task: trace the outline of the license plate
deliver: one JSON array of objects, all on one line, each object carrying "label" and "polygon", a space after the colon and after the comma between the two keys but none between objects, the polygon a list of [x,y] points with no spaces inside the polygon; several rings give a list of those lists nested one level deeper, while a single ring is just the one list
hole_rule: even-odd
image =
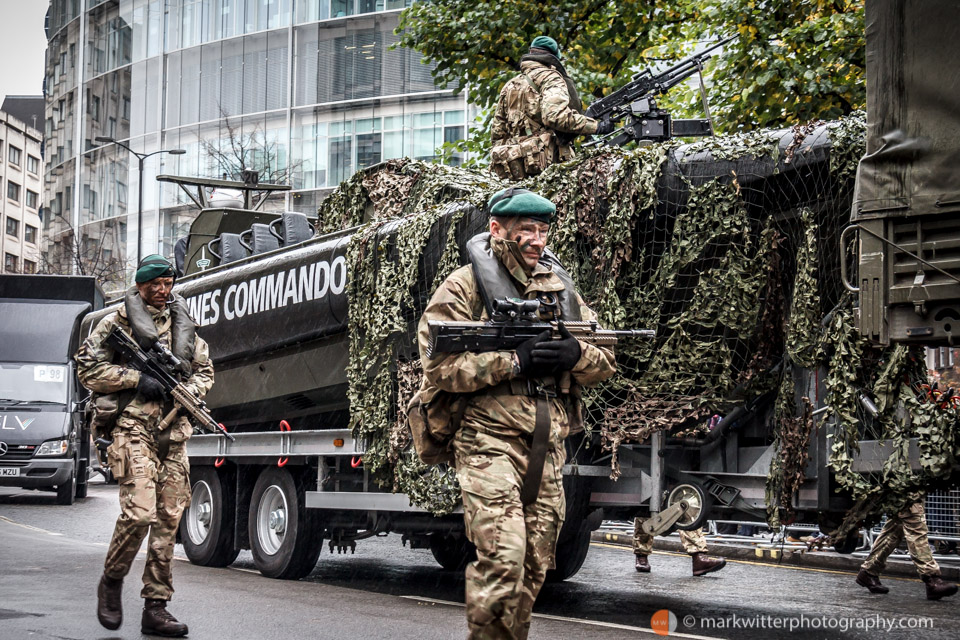
[{"label": "license plate", "polygon": [[0,467],[0,477],[18,477],[20,474],[20,468],[14,467],[15,468]]}]

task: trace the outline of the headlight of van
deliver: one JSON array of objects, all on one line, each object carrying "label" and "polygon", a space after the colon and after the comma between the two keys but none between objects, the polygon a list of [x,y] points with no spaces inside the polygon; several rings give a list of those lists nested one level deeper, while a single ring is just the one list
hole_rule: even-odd
[{"label": "headlight of van", "polygon": [[67,454],[69,447],[69,442],[66,438],[59,440],[53,440],[42,443],[35,453],[34,456],[61,456]]}]

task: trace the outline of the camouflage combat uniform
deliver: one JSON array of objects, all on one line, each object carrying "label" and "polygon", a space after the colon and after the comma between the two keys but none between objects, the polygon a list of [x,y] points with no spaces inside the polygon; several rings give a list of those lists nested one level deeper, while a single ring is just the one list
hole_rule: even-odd
[{"label": "camouflage combat uniform", "polygon": [[[696,553],[705,553],[707,550],[706,540],[700,527],[690,531],[679,530],[680,537],[683,548],[685,552],[692,555]],[[633,539],[633,547],[635,555],[649,556],[653,549],[654,536],[647,534],[642,530],[642,526],[645,520],[640,518],[635,518],[635,529]]]},{"label": "camouflage combat uniform", "polygon": [[885,570],[886,560],[905,537],[910,555],[921,577],[940,575],[940,569],[933,557],[928,542],[924,507],[923,500],[921,499],[910,504],[895,515],[888,515],[887,520],[879,535],[874,542],[870,553],[861,567],[872,575],[877,576]]},{"label": "camouflage combat uniform", "polygon": [[[157,449],[158,425],[166,408],[160,402],[149,402],[135,394],[118,418],[112,433],[113,442],[108,449],[108,460],[120,487],[121,514],[118,518],[105,562],[104,574],[111,579],[121,579],[127,574],[144,538],[150,532],[141,595],[144,599],[169,600],[173,592],[171,569],[176,531],[183,512],[190,502],[189,466],[185,441],[192,435],[192,427],[184,416],[171,426],[170,443],[166,459],[159,461]],[[140,375],[137,371],[113,363],[115,353],[102,342],[116,324],[130,333],[125,311],[122,305],[119,311],[102,319],[76,355],[78,374],[83,385],[94,392],[104,394],[136,389]],[[214,371],[206,343],[197,336],[191,376],[183,385],[202,396],[213,386]],[[170,346],[171,317],[169,306],[161,311],[147,305],[163,344]]]},{"label": "camouflage combat uniform", "polygon": [[572,134],[594,134],[599,123],[571,108],[569,91],[562,75],[556,69],[532,60],[524,60],[521,64],[521,73],[506,83],[500,93],[491,132],[493,147],[491,151],[491,168],[502,178],[517,181],[540,172],[552,163],[570,160],[575,156],[572,145],[572,137],[558,137],[557,132]]},{"label": "camouflage combat uniform", "polygon": [[[558,535],[566,513],[561,474],[565,459],[564,440],[571,430],[570,406],[560,397],[551,399],[551,432],[537,501],[525,507],[521,503],[520,490],[527,470],[531,436],[535,427],[536,398],[512,394],[508,389],[513,376],[512,351],[450,354],[426,359],[427,321],[468,321],[488,318],[469,265],[453,272],[435,292],[419,324],[419,344],[427,384],[448,392],[477,394],[470,397],[454,442],[457,472],[462,491],[467,536],[476,545],[478,558],[466,570],[466,610],[471,639],[527,638],[532,609],[548,569],[552,568]],[[557,387],[563,391],[575,385],[593,385],[613,374],[615,365],[612,350],[580,342],[581,358],[572,370],[559,375]],[[493,252],[505,264],[527,300],[538,292],[564,289],[558,276],[541,263],[529,277],[501,240],[492,239]],[[583,320],[596,317],[577,295]]]}]

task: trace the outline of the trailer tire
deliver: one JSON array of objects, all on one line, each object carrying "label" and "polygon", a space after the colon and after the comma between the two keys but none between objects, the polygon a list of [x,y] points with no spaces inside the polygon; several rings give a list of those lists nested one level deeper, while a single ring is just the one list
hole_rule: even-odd
[{"label": "trailer tire", "polygon": [[704,491],[701,486],[689,483],[684,483],[674,487],[670,492],[667,498],[665,507],[669,507],[682,499],[692,503],[695,508],[694,514],[688,517],[681,518],[675,525],[675,529],[690,531],[703,527],[707,522],[713,502],[712,496]]},{"label": "trailer tire", "polygon": [[583,525],[576,534],[566,539],[558,541],[555,556],[555,568],[548,570],[546,574],[546,582],[553,583],[561,582],[574,576],[582,567],[589,551],[592,530]]},{"label": "trailer tire", "polygon": [[844,539],[834,542],[833,547],[836,552],[842,554],[851,554],[859,548],[860,534],[859,527],[857,529],[848,534]]},{"label": "trailer tire", "polygon": [[190,505],[184,513],[180,525],[180,535],[186,555],[192,563],[200,566],[225,567],[229,565],[235,560],[239,553],[234,544],[235,508],[235,498],[234,491],[225,485],[217,471],[210,466],[198,466],[192,469],[190,476],[192,498]]},{"label": "trailer tire", "polygon": [[430,549],[435,559],[442,568],[449,571],[463,571],[469,563],[477,560],[476,547],[463,535],[447,535],[436,533],[430,535],[429,543]]},{"label": "trailer tire", "polygon": [[296,480],[289,470],[275,467],[268,467],[260,474],[254,487],[249,508],[248,529],[251,550],[255,564],[263,576],[282,579],[298,579],[307,575],[315,568],[322,546],[322,532],[316,514],[305,508],[303,483]]}]

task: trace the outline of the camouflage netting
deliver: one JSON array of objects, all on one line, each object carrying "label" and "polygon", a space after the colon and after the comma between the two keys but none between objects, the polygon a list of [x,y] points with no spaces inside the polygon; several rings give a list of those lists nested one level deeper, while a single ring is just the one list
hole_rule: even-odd
[{"label": "camouflage netting", "polygon": [[[803,480],[807,444],[815,427],[809,402],[797,394],[792,369],[826,363],[836,382],[857,379],[855,359],[836,350],[856,350],[847,295],[839,280],[838,236],[848,220],[854,174],[863,151],[864,117],[857,114],[843,120],[706,140],[688,146],[670,142],[632,150],[594,149],[523,184],[555,202],[559,213],[549,241],[606,327],[657,329],[657,340],[618,345],[619,376],[587,394],[589,430],[613,457],[612,474],[618,475],[617,452],[620,444],[644,442],[654,430],[682,436],[701,432],[710,418],[766,394],[776,396],[775,425],[769,440],[777,449],[767,488],[772,522],[788,511],[792,495]],[[461,243],[485,227],[485,220],[449,203],[466,201],[478,207],[505,185],[492,174],[400,159],[358,173],[323,202],[318,214],[321,231],[332,231],[362,224],[349,247],[350,369],[351,429],[369,445],[363,461],[375,479],[435,513],[449,513],[460,502],[455,477],[447,468],[422,466],[411,449],[403,408],[420,381],[413,327],[434,287],[461,263]],[[844,486],[859,498],[876,489],[876,479],[851,472],[846,461],[860,428],[837,403],[842,428],[831,459]],[[929,467],[941,465],[945,444],[933,439],[925,448]],[[934,418],[912,428],[943,432],[939,413]],[[824,317],[833,317],[826,332]]]}]

